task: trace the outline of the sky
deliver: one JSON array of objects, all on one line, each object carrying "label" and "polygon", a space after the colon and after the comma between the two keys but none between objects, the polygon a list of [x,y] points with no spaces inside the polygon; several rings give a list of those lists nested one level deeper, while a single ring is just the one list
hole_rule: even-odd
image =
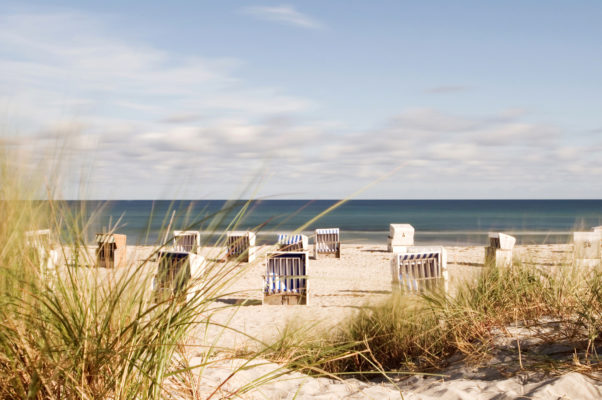
[{"label": "sky", "polygon": [[23,164],[32,168],[60,159],[61,166],[60,195],[67,198],[121,199],[214,199],[248,197],[319,199],[346,198],[435,199],[523,199],[602,198],[602,1],[453,1],[301,1],[297,2],[247,1],[0,1],[0,143]]}]

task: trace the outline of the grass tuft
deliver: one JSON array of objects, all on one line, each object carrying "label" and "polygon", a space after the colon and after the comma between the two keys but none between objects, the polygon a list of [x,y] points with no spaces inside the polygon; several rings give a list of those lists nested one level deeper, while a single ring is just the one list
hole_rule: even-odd
[{"label": "grass tuft", "polygon": [[[581,270],[568,266],[545,270],[531,264],[518,265],[508,268],[489,267],[474,281],[461,283],[452,294],[433,292],[419,296],[394,293],[390,298],[376,305],[367,305],[335,327],[319,333],[308,334],[304,330],[291,335],[289,329],[285,330],[275,344],[269,347],[271,358],[308,372],[323,371],[327,374],[348,374],[369,377],[379,374],[425,373],[441,371],[453,362],[462,361],[475,366],[495,365],[510,370],[533,369],[547,372],[573,370],[600,371],[602,366],[598,354],[601,345],[602,319],[602,276],[599,270]],[[538,355],[540,350],[555,345],[570,349],[550,356]],[[511,363],[499,361],[498,356],[503,352],[511,354]]]}]

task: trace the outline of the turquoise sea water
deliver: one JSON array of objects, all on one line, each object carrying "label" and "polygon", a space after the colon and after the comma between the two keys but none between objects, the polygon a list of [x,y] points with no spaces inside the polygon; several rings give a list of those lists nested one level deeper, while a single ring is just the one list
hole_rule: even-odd
[{"label": "turquoise sea water", "polygon": [[[354,200],[346,203],[323,217],[308,227],[307,232],[319,227],[340,227],[343,243],[386,243],[389,223],[409,223],[416,228],[415,244],[486,244],[488,231],[502,231],[516,236],[519,243],[569,243],[571,231],[583,229],[590,230],[592,226],[602,225],[602,200]],[[95,232],[117,225],[116,232],[128,234],[128,244],[155,244],[162,235],[174,209],[176,213],[172,229],[192,229],[202,231],[204,242],[209,245],[218,238],[219,234],[226,230],[236,214],[245,203],[240,201],[228,202],[220,200],[200,201],[155,201],[138,200],[134,201],[69,201],[69,206],[77,210],[84,210],[84,215],[98,214],[91,225],[88,233],[90,240]],[[258,241],[265,243],[275,242],[277,233],[293,231],[335,203],[335,200],[263,200],[251,202],[237,228],[258,230]]]}]

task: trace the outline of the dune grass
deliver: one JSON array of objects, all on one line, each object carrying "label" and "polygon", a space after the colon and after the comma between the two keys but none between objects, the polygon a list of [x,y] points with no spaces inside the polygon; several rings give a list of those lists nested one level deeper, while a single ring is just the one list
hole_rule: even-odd
[{"label": "dune grass", "polygon": [[[495,365],[508,371],[517,371],[525,369],[547,372],[571,370],[589,372],[602,370],[602,363],[597,352],[602,344],[602,276],[599,270],[579,270],[570,266],[559,267],[553,270],[518,264],[510,268],[487,267],[476,281],[462,283],[452,295],[441,292],[423,294],[419,296],[396,293],[381,303],[364,307],[338,325],[325,331],[296,330],[290,325],[269,349],[270,357],[305,372],[364,376],[438,372],[458,361],[475,366]],[[551,345],[564,346],[562,354],[542,355],[539,350]],[[501,352],[510,353],[512,361],[501,361],[496,358]]]},{"label": "dune grass", "polygon": [[[190,356],[188,346],[191,336],[211,325],[214,314],[237,306],[215,301],[228,294],[228,285],[249,267],[235,259],[224,262],[208,259],[203,275],[191,280],[184,289],[188,296],[172,296],[157,301],[151,294],[151,281],[156,271],[155,262],[157,254],[165,245],[159,242],[145,259],[132,261],[126,267],[116,269],[94,268],[96,262],[86,244],[86,236],[97,213],[88,218],[84,209],[78,211],[59,201],[38,201],[34,199],[53,194],[35,185],[41,183],[25,179],[3,160],[1,164],[0,209],[0,399],[124,399],[197,398],[198,389],[191,383],[200,381],[203,368],[232,355],[219,355],[217,340],[194,344],[197,364],[192,366],[181,362]],[[187,216],[188,224],[181,229],[213,228],[221,225],[234,208],[239,211],[228,225],[229,230],[237,227],[248,207],[248,203],[229,203],[216,215]],[[47,242],[41,250],[25,232],[48,228],[62,239],[59,247],[54,249]],[[58,267],[49,270],[45,268],[44,258],[51,249],[60,252]],[[250,382],[236,390],[237,396],[251,389],[260,382]],[[274,371],[260,379],[265,383],[281,372]],[[257,358],[259,354],[248,354],[249,362]],[[210,391],[205,398],[219,395]],[[215,245],[223,245],[223,237]]]}]

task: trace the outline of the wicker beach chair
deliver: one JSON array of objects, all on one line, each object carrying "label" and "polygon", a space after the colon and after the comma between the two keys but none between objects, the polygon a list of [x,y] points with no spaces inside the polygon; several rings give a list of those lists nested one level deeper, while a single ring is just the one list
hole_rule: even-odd
[{"label": "wicker beach chair", "polygon": [[308,251],[308,238],[306,235],[298,234],[288,235],[290,234],[279,234],[278,238],[277,245],[280,251],[302,251],[300,252]]},{"label": "wicker beach chair", "polygon": [[391,261],[391,267],[393,282],[393,288],[401,290],[405,292],[414,293],[436,290],[442,287],[446,292],[448,288],[447,253],[444,247],[408,247],[406,253],[395,253]]},{"label": "wicker beach chair", "polygon": [[276,305],[305,305],[309,303],[308,266],[308,252],[272,252],[267,254],[266,259],[266,274],[264,277],[264,287],[263,304]]},{"label": "wicker beach chair", "polygon": [[601,264],[601,234],[598,230],[593,232],[574,232],[573,237],[574,253],[573,251],[574,264],[579,267],[599,267]]},{"label": "wicker beach chair", "polygon": [[485,259],[484,266],[508,267],[512,266],[513,256],[513,248],[517,240],[512,236],[498,232],[491,232],[488,234],[489,240],[489,246],[485,248]]},{"label": "wicker beach chair", "polygon": [[174,236],[172,249],[175,251],[192,252],[190,253],[198,254],[200,247],[200,232],[196,231],[174,231],[173,237]]},{"label": "wicker beach chair", "polygon": [[96,241],[97,245],[96,252],[97,267],[104,268],[117,268],[126,265],[126,255],[127,249],[126,244],[127,236],[122,234],[104,233],[96,234]]},{"label": "wicker beach chair", "polygon": [[341,248],[340,235],[339,228],[329,228],[325,229],[316,229],[315,232],[314,253],[314,257],[317,258],[319,254],[334,254],[336,258],[340,258],[341,254]]},{"label": "wicker beach chair", "polygon": [[152,289],[155,301],[163,301],[173,296],[182,296],[189,299],[195,295],[196,291],[194,288],[199,284],[205,269],[205,260],[203,256],[185,251],[174,251],[168,250],[158,252],[158,260],[157,273],[153,281],[153,285]]},{"label": "wicker beach chair", "polygon": [[227,255],[229,258],[236,257],[242,261],[251,262],[255,260],[255,249],[256,235],[254,232],[246,231],[229,231],[227,234],[227,240],[226,244],[227,248]]},{"label": "wicker beach chair", "polygon": [[42,229],[44,230],[25,231],[26,241],[27,245],[35,252],[35,255],[39,263],[40,271],[42,275],[55,270],[59,260],[59,250],[56,241],[51,233],[50,229]]},{"label": "wicker beach chair", "polygon": [[406,247],[414,245],[414,227],[409,224],[390,224],[390,232],[388,238],[388,252],[404,252]]}]

